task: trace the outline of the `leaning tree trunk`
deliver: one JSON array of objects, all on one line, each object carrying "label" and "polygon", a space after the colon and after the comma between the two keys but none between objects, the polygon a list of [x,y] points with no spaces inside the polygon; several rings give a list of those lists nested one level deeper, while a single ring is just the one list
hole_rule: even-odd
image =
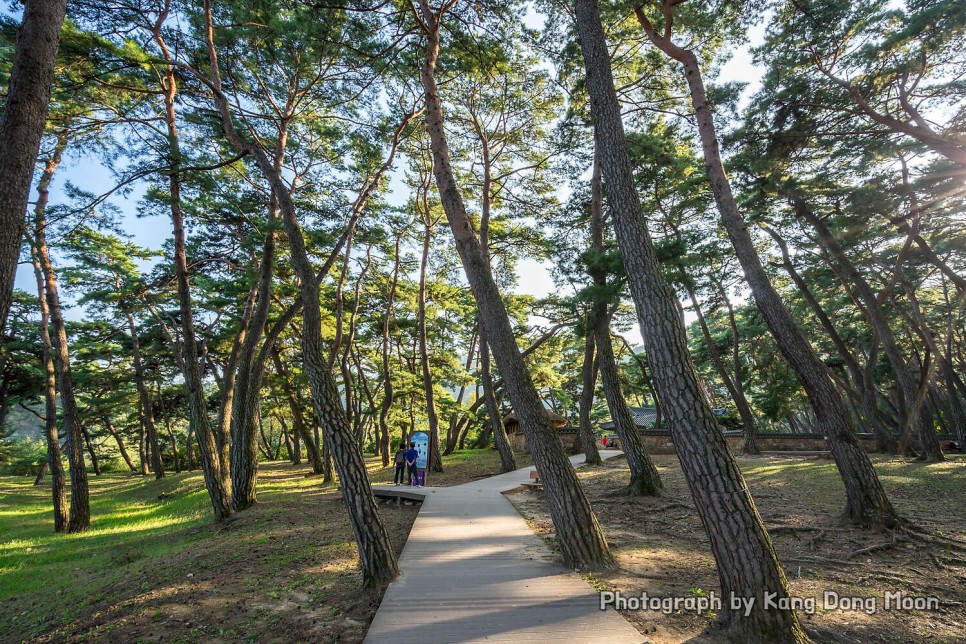
[{"label": "leaning tree trunk", "polygon": [[274,347],[271,353],[277,374],[282,382],[283,394],[287,399],[292,417],[294,436],[300,436],[306,447],[307,456],[314,474],[319,475],[324,473],[325,469],[322,455],[318,445],[304,421],[301,407],[292,389],[292,385],[288,380],[278,349]]},{"label": "leaning tree trunk", "polygon": [[845,485],[847,500],[845,516],[864,525],[877,526],[893,526],[902,522],[888,499],[869,458],[854,435],[852,418],[847,405],[830,378],[825,366],[817,356],[770,282],[758,255],[745,221],[738,209],[721,159],[711,110],[708,102],[695,52],[677,47],[666,37],[658,36],[640,6],[635,9],[639,20],[650,40],[670,57],[682,63],[690,91],[709,179],[722,222],[733,246],[757,305],[783,356],[795,372],[807,395],[823,433],[828,439],[832,454]]},{"label": "leaning tree trunk", "polygon": [[327,352],[322,339],[321,294],[320,281],[310,260],[301,228],[298,221],[295,204],[280,173],[260,145],[247,143],[235,128],[228,101],[223,93],[215,44],[210,0],[204,0],[205,32],[216,104],[227,139],[235,148],[248,153],[279,199],[280,212],[289,243],[290,259],[301,284],[300,293],[303,305],[302,350],[307,374],[313,394],[313,406],[324,433],[325,444],[330,448],[341,485],[342,495],[357,544],[365,588],[377,587],[394,579],[398,574],[398,566],[388,533],[379,516],[362,452],[348,422],[334,377],[328,368]]},{"label": "leaning tree trunk", "polygon": [[599,367],[604,391],[617,434],[621,442],[621,448],[627,459],[630,472],[630,481],[627,488],[628,493],[634,495],[660,495],[663,490],[663,483],[649,455],[623,395],[611,339],[609,320],[605,305],[597,320],[595,334]]},{"label": "leaning tree trunk", "polygon": [[84,452],[85,442],[75,398],[70,366],[69,349],[65,324],[61,310],[56,278],[46,242],[46,221],[39,203],[35,224],[36,254],[42,272],[49,316],[52,343],[58,380],[61,406],[68,442],[68,459],[71,483],[69,532],[82,532],[88,529],[90,522],[90,513],[88,481]]},{"label": "leaning tree trunk", "polygon": [[904,406],[902,435],[907,435],[912,432],[918,435],[923,443],[925,461],[942,461],[943,457],[934,433],[922,417],[919,409],[912,408],[918,389],[898,346],[895,336],[886,318],[880,303],[868,283],[856,268],[824,222],[800,197],[794,196],[793,202],[797,216],[806,221],[815,229],[821,244],[835,260],[845,284],[853,289],[862,305],[860,309],[878,337],[895,375],[900,395],[900,404]]},{"label": "leaning tree trunk", "polygon": [[35,165],[45,127],[62,27],[66,10],[66,0],[27,0],[24,4],[23,17],[18,31],[4,107],[0,121],[0,242],[0,335],[5,327],[11,304],[15,278],[25,227],[25,218]]},{"label": "leaning tree trunk", "polygon": [[[783,266],[816,316],[826,333],[832,341],[848,369],[856,388],[858,388],[865,421],[872,429],[875,436],[877,450],[895,455],[897,446],[896,438],[891,435],[879,419],[876,406],[876,396],[874,379],[866,375],[848,348],[826,313],[792,263],[787,245],[779,233],[767,225],[760,224],[761,228],[772,237],[779,246],[782,256]],[[870,352],[870,368],[875,365],[874,352]]]},{"label": "leaning tree trunk", "polygon": [[744,441],[741,449],[742,453],[756,455],[761,453],[757,441],[758,423],[747,400],[741,376],[740,343],[740,336],[733,307],[722,284],[718,281],[717,286],[727,308],[729,324],[732,332],[732,353],[733,381],[735,392],[737,396],[736,404],[744,423]]},{"label": "leaning tree trunk", "polygon": [[102,420],[104,421],[105,427],[117,443],[120,455],[127,465],[132,473],[136,473],[137,469],[129,455],[121,437],[117,431],[109,417],[105,416]]},{"label": "leaning tree trunk", "polygon": [[[232,441],[230,451],[232,490],[232,504],[235,511],[245,510],[256,502],[256,488],[258,464],[255,429],[256,422],[260,422],[261,386],[265,367],[259,349],[271,307],[271,288],[274,271],[275,245],[275,227],[278,215],[277,198],[273,192],[270,201],[265,242],[259,268],[257,303],[246,333],[239,355],[235,397],[232,407]],[[281,157],[285,146],[283,129],[276,150],[276,167],[281,168]]]},{"label": "leaning tree trunk", "polygon": [[799,642],[807,639],[793,610],[768,610],[759,599],[767,592],[780,601],[788,597],[787,583],[771,541],[740,472],[700,388],[687,348],[686,333],[675,294],[663,277],[634,182],[608,50],[596,0],[575,0],[576,18],[587,76],[587,86],[609,203],[632,294],[636,307],[653,377],[688,485],[717,563],[723,597],[758,598],[749,611],[734,610],[727,604],[718,618],[727,630],[726,635],[740,641],[774,641]]},{"label": "leaning tree trunk", "polygon": [[604,295],[608,288],[606,271],[599,266],[605,251],[604,242],[603,192],[601,178],[600,158],[595,144],[595,158],[592,177],[591,220],[591,245],[599,260],[589,263],[589,272],[593,280],[591,319],[597,350],[597,360],[606,400],[630,470],[630,479],[627,492],[634,495],[659,495],[663,490],[661,479],[647,452],[643,441],[624,398],[611,339],[607,299]]},{"label": "leaning tree trunk", "polygon": [[426,0],[420,0],[419,5],[427,39],[421,74],[426,109],[425,118],[432,149],[436,181],[442,204],[455,239],[457,249],[480,315],[481,323],[539,472],[545,483],[549,508],[565,563],[572,568],[596,569],[611,568],[616,565],[598,522],[536,390],[516,342],[506,310],[466,211],[451,165],[449,150],[443,126],[443,111],[434,76],[439,51],[441,15],[435,15]]},{"label": "leaning tree trunk", "polygon": [[[688,285],[687,290],[708,348],[709,354],[716,369],[734,401],[743,425],[745,436],[743,452],[750,453],[760,453],[755,440],[756,426],[753,415],[747,402],[743,395],[737,388],[724,364],[710,331],[693,289]],[[748,451],[749,439],[751,447],[754,451]]]},{"label": "leaning tree trunk", "polygon": [[480,374],[484,400],[484,404],[487,410],[489,431],[493,436],[501,461],[501,471],[505,473],[513,471],[517,468],[516,460],[503,423],[493,381],[490,357],[490,351],[481,315],[479,344],[480,358]]},{"label": "leaning tree trunk", "polygon": [[602,463],[591,424],[591,410],[593,402],[598,366],[595,361],[595,344],[593,332],[588,323],[587,335],[585,339],[585,348],[582,369],[582,388],[578,403],[579,407],[579,433],[585,456],[585,463],[592,465],[598,465]]},{"label": "leaning tree trunk", "polygon": [[190,419],[198,443],[205,483],[217,522],[223,520],[232,514],[229,478],[225,472],[217,438],[208,413],[193,317],[186,247],[185,222],[181,202],[181,154],[175,107],[177,92],[177,78],[170,53],[161,34],[161,23],[155,25],[154,37],[168,63],[163,82],[164,119],[167,130],[169,166],[167,170],[171,219],[173,231],[174,265],[182,332],[183,372],[187,394]]},{"label": "leaning tree trunk", "polygon": [[[43,347],[43,358],[45,370],[44,392],[45,396],[45,436],[47,448],[47,468],[51,475],[54,518],[54,532],[64,532],[68,530],[69,512],[66,494],[65,474],[62,462],[57,423],[56,376],[51,339],[49,333],[49,315],[42,272],[35,245],[31,243],[31,255],[38,291],[39,306],[41,315],[40,328],[40,335]],[[41,195],[45,194],[49,181],[49,177],[47,183],[41,182],[42,190]]]}]

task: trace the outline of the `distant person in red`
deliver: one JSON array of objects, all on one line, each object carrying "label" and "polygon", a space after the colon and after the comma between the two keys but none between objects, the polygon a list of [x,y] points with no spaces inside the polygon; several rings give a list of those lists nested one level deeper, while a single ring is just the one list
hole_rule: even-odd
[{"label": "distant person in red", "polygon": [[412,486],[415,478],[417,483],[416,487],[419,487],[417,475],[418,469],[416,466],[416,461],[418,457],[418,452],[415,448],[415,442],[410,442],[410,449],[405,454],[405,462],[407,467],[408,477],[408,486]]},{"label": "distant person in red", "polygon": [[405,459],[406,451],[404,442],[400,442],[399,447],[394,456],[395,473],[394,474],[394,485],[402,485],[404,481],[405,471]]},{"label": "distant person in red", "polygon": [[602,447],[605,448],[607,447],[607,443],[608,441],[607,436],[603,436],[602,441]]}]

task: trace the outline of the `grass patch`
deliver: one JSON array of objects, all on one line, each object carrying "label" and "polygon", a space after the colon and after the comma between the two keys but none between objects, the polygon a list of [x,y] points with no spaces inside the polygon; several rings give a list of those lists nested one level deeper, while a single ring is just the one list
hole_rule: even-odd
[{"label": "grass patch", "polygon": [[[192,641],[214,638],[242,641],[286,640],[359,641],[380,597],[361,593],[355,543],[339,493],[334,486],[322,486],[317,477],[307,477],[308,467],[271,462],[260,466],[257,506],[215,525],[201,472],[172,474],[159,481],[119,473],[90,478],[92,527],[86,534],[54,534],[49,483],[35,488],[30,477],[0,477],[0,641],[79,641],[84,639]],[[401,550],[418,508],[379,508],[397,550]]]}]

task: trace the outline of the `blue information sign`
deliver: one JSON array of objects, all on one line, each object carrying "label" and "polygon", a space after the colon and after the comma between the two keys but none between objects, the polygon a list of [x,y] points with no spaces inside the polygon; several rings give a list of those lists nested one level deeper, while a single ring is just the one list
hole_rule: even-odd
[{"label": "blue information sign", "polygon": [[411,435],[411,442],[415,443],[415,449],[417,450],[418,454],[416,461],[416,466],[424,470],[427,466],[427,462],[429,451],[429,434],[422,432],[417,432]]}]

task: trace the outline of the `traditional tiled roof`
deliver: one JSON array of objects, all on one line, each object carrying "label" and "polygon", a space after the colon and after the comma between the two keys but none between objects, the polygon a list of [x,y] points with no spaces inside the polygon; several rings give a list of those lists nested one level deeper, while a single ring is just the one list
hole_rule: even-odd
[{"label": "traditional tiled roof", "polygon": [[[637,427],[644,429],[651,429],[655,426],[657,415],[655,408],[647,407],[629,407],[632,416]],[[613,421],[610,420],[600,425],[601,430],[609,431],[614,429],[615,425]]]}]

